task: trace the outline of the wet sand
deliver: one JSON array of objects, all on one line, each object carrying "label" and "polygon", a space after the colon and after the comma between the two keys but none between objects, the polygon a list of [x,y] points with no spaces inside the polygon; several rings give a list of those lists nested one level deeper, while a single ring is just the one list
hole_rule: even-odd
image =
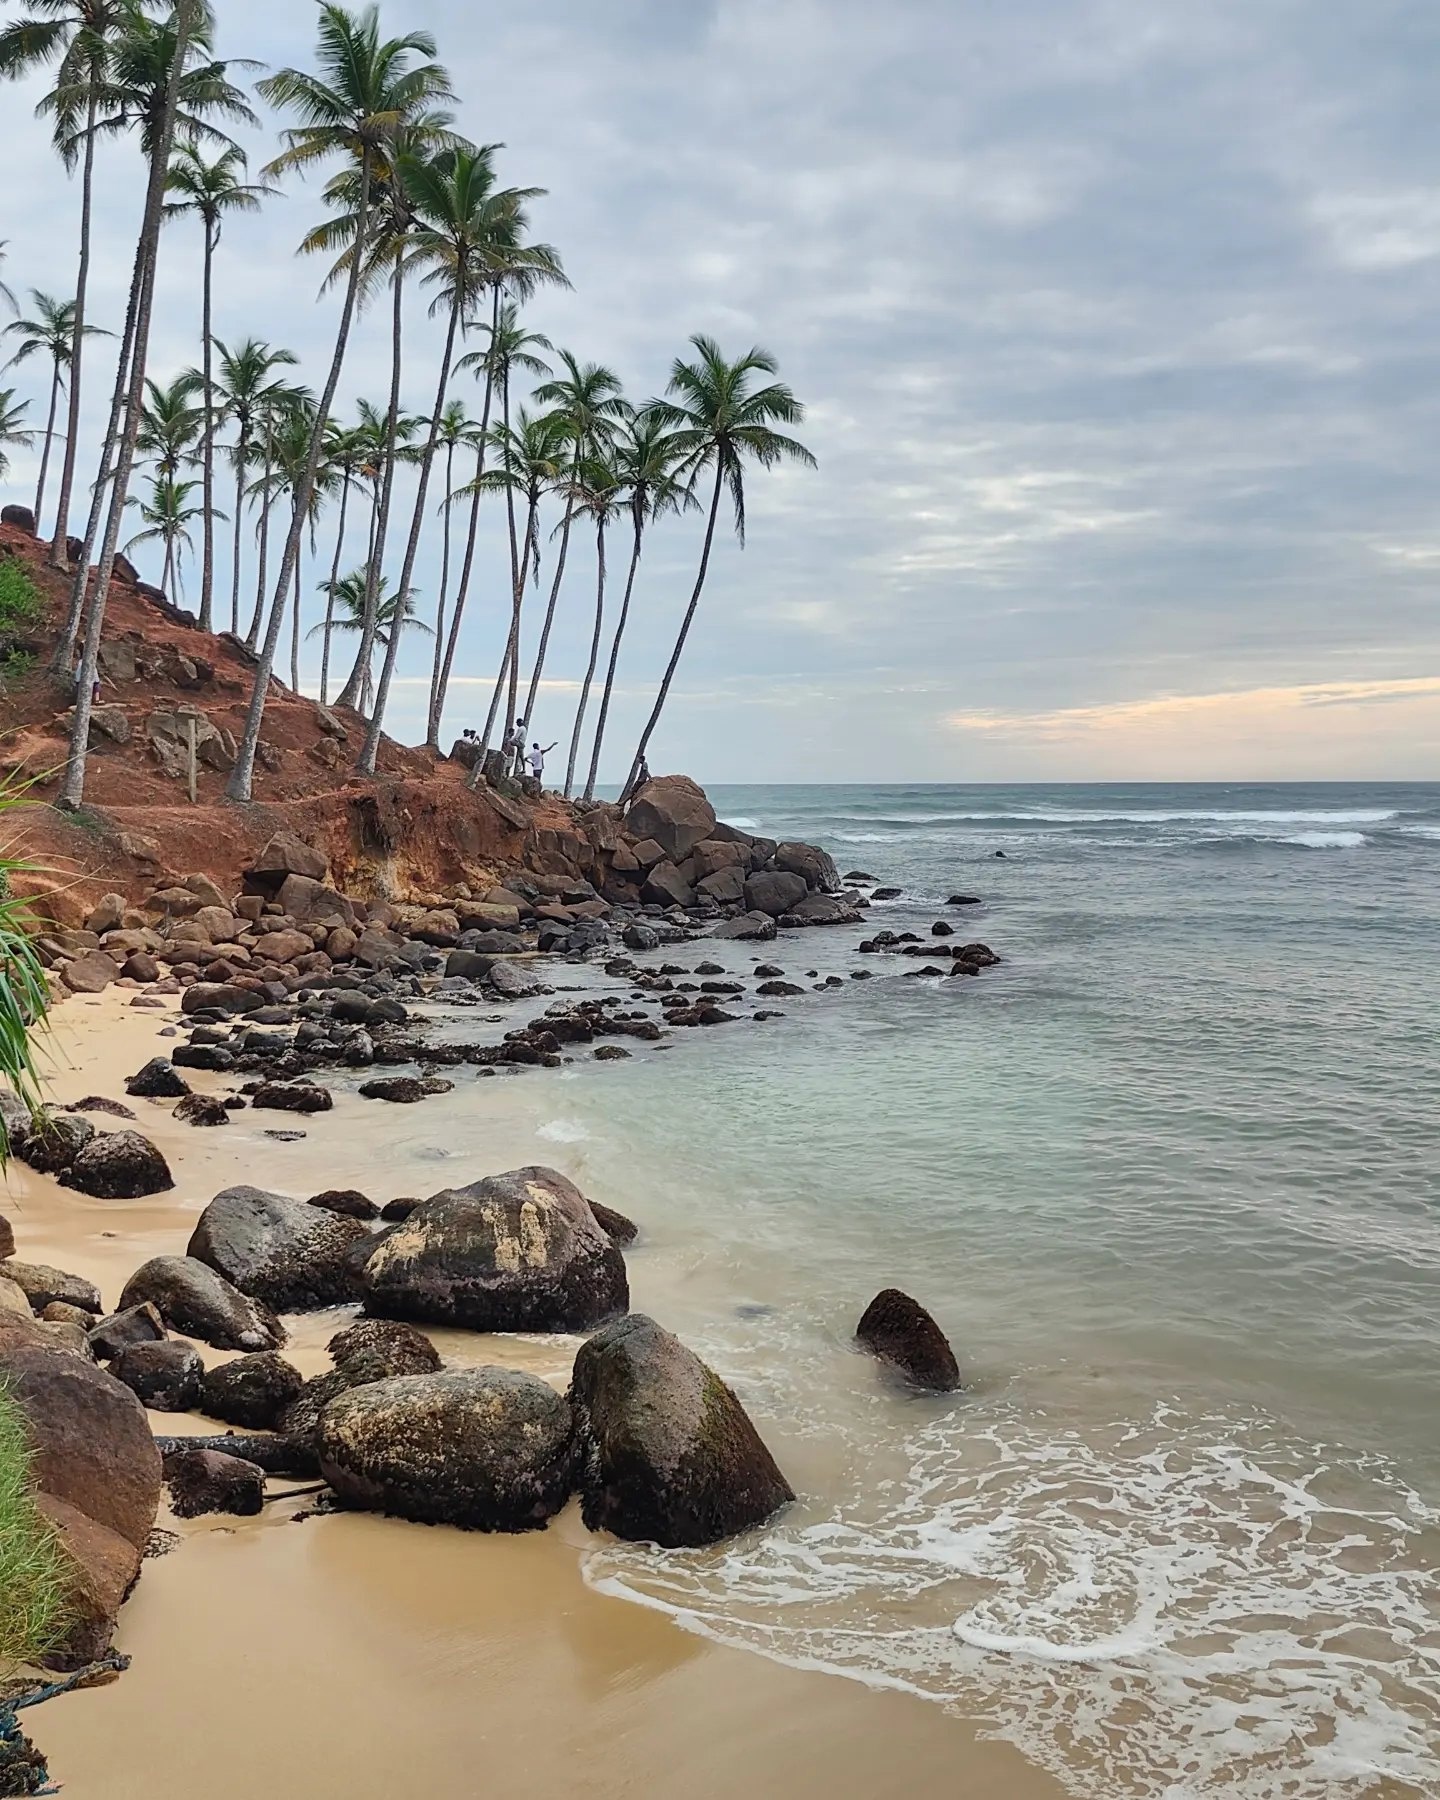
[{"label": "wet sand", "polygon": [[[1062,1791],[1007,1746],[983,1741],[969,1722],[910,1696],[791,1668],[706,1641],[656,1612],[590,1591],[581,1572],[589,1537],[573,1504],[547,1531],[517,1538],[486,1537],[360,1516],[296,1518],[306,1500],[273,1503],[260,1520],[204,1520],[180,1527],[181,1547],[151,1563],[123,1614],[116,1646],[134,1658],[131,1670],[113,1686],[48,1703],[28,1718],[70,1800],[235,1800],[261,1793],[273,1800],[387,1800],[398,1794],[532,1796],[565,1793],[601,1800],[668,1795],[770,1797],[1048,1800]],[[141,1260],[182,1250],[198,1211],[220,1187],[245,1180],[302,1196],[330,1186],[360,1186],[380,1198],[433,1191],[452,1175],[427,1165],[426,1107],[399,1109],[338,1097],[334,1113],[304,1120],[243,1112],[232,1127],[207,1131],[174,1124],[166,1104],[129,1102],[172,1164],[175,1192],[140,1202],[92,1201],[12,1164],[5,1201],[22,1259],[51,1262],[98,1281],[108,1304]],[[58,1102],[93,1094],[124,1099],[123,1078],[168,1044],[154,1035],[175,1013],[131,1010],[119,993],[68,1003],[56,1013],[50,1091]],[[503,1080],[476,1082],[465,1102],[486,1110],[493,1171],[538,1159],[566,1166],[562,1146],[538,1142]],[[573,1343],[434,1333],[447,1361],[509,1363],[563,1384]],[[287,1354],[307,1373],[321,1369],[336,1313],[296,1321]],[[154,1415],[157,1431],[215,1430],[207,1421]],[[299,1124],[304,1142],[279,1145],[262,1132]]]}]

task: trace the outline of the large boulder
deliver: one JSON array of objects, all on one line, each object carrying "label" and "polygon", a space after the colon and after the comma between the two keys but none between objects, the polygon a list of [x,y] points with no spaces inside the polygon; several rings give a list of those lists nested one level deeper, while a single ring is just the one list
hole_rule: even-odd
[{"label": "large boulder", "polygon": [[256,857],[254,863],[243,872],[248,886],[273,896],[277,895],[289,875],[301,875],[323,883],[327,870],[327,857],[290,831],[282,829],[273,836]]},{"label": "large boulder", "polygon": [[641,787],[631,801],[626,814],[626,832],[633,842],[653,841],[673,863],[683,862],[698,845],[712,837],[716,823],[716,815],[702,789],[688,778],[677,776],[656,777]]},{"label": "large boulder", "polygon": [[683,1344],[644,1315],[632,1315],[605,1326],[582,1346],[575,1361],[570,1394],[585,1455],[581,1478],[582,1508],[586,1526],[632,1541],[652,1541],[665,1547],[704,1546],[758,1525],[795,1496],[737,1398],[725,1383]]},{"label": "large boulder", "polygon": [[149,1301],[169,1328],[222,1349],[254,1351],[279,1347],[285,1340],[285,1332],[270,1308],[244,1294],[209,1266],[190,1256],[153,1258],[134,1273],[120,1297],[121,1311]]},{"label": "large boulder", "polygon": [[199,1409],[214,1418],[249,1431],[273,1429],[282,1413],[297,1397],[304,1383],[299,1371],[276,1352],[262,1352],[240,1357],[206,1371],[199,1397]]},{"label": "large boulder", "polygon": [[773,941],[777,936],[776,918],[762,912],[756,911],[745,913],[721,923],[711,935],[714,939],[764,942]]},{"label": "large boulder", "polygon": [[220,1192],[204,1210],[192,1234],[186,1254],[211,1267],[241,1291],[282,1312],[311,1311],[355,1299],[358,1291],[353,1259],[354,1247],[370,1235],[362,1221],[313,1208],[302,1202],[250,1186],[237,1186]]},{"label": "large boulder", "polygon": [[132,1199],[168,1191],[175,1185],[165,1157],[150,1140],[138,1132],[128,1130],[97,1135],[89,1141],[59,1178],[61,1185],[95,1197],[111,1199]]},{"label": "large boulder", "polygon": [[255,1010],[265,1004],[264,996],[251,989],[239,987],[229,983],[195,982],[186,988],[181,999],[181,1012],[187,1014],[210,1010],[226,1014],[245,1013]]},{"label": "large boulder", "polygon": [[743,898],[747,911],[777,918],[789,912],[805,898],[809,890],[803,877],[790,872],[780,871],[760,871],[745,882]]},{"label": "large boulder", "polygon": [[351,1506],[428,1523],[444,1523],[477,1530],[517,1532],[542,1527],[565,1503],[574,1487],[575,1455],[571,1409],[563,1397],[535,1377],[500,1368],[486,1367],[458,1372],[402,1377],[354,1388],[334,1400],[321,1414],[318,1431],[320,1472],[341,1500]]},{"label": "large boulder", "polygon": [[772,859],[774,869],[800,876],[805,882],[808,889],[829,893],[837,891],[840,885],[835,864],[828,853],[816,846],[798,842],[786,842],[777,846]]},{"label": "large boulder", "polygon": [[167,1412],[188,1412],[199,1402],[205,1370],[201,1357],[188,1345],[168,1339],[164,1341],[135,1343],[121,1350],[111,1363],[111,1373],[137,1396],[146,1409]]},{"label": "large boulder", "polygon": [[642,889],[642,897],[648,903],[665,907],[678,906],[686,909],[695,903],[695,889],[674,862],[668,859],[655,866],[647,876]]},{"label": "large boulder", "polygon": [[857,1328],[857,1341],[878,1359],[898,1372],[909,1384],[928,1391],[949,1393],[960,1386],[960,1371],[951,1346],[935,1320],[923,1306],[902,1291],[892,1288],[880,1291],[865,1310]]},{"label": "large boulder", "polygon": [[20,1287],[30,1307],[39,1312],[57,1302],[78,1308],[97,1317],[102,1311],[101,1295],[98,1288],[87,1279],[44,1264],[33,1264],[15,1259],[7,1259],[3,1273],[6,1278]]},{"label": "large boulder", "polygon": [[350,1385],[356,1386],[396,1377],[439,1372],[442,1366],[441,1359],[432,1342],[412,1326],[399,1321],[361,1318],[332,1337],[327,1346],[336,1369]]},{"label": "large boulder", "polygon": [[598,1224],[583,1194],[554,1170],[531,1166],[431,1196],[381,1241],[364,1264],[365,1309],[370,1315],[461,1326],[484,1331],[582,1331],[628,1307],[628,1286],[623,1256]]},{"label": "large boulder", "polygon": [[88,1120],[73,1114],[41,1114],[28,1124],[20,1137],[11,1132],[11,1147],[20,1160],[40,1173],[57,1174],[70,1167],[79,1153],[95,1135],[95,1128]]}]

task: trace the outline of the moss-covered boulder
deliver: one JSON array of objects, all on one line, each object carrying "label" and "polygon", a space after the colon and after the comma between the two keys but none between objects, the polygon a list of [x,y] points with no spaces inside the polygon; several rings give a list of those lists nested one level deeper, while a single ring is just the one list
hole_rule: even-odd
[{"label": "moss-covered boulder", "polygon": [[426,1523],[444,1523],[477,1530],[515,1532],[539,1528],[564,1505],[574,1487],[575,1458],[572,1413],[564,1398],[542,1381],[514,1371],[489,1366],[466,1371],[401,1377],[354,1388],[336,1398],[322,1412],[317,1430],[320,1473],[346,1505]]},{"label": "moss-covered boulder", "polygon": [[587,1341],[576,1357],[569,1398],[575,1410],[584,1459],[580,1477],[585,1525],[633,1541],[652,1541],[666,1547],[703,1546],[759,1525],[795,1495],[734,1393],[703,1361],[650,1318],[636,1314],[611,1322]]},{"label": "moss-covered boulder", "polygon": [[331,1213],[281,1195],[244,1185],[224,1190],[205,1208],[192,1234],[187,1254],[211,1267],[241,1291],[282,1312],[309,1312],[355,1299],[358,1280],[351,1253],[370,1234],[360,1220]]}]

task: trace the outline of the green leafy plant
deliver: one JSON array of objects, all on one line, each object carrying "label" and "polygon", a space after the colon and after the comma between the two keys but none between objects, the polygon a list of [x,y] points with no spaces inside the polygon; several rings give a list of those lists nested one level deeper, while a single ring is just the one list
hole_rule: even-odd
[{"label": "green leafy plant", "polygon": [[41,597],[33,582],[21,564],[12,558],[0,559],[0,636],[23,629],[38,620],[42,609]]}]

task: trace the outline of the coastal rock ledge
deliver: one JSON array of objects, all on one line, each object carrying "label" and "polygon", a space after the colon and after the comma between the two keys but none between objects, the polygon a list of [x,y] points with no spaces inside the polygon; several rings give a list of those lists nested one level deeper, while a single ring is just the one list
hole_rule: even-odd
[{"label": "coastal rock ledge", "polygon": [[654,1542],[666,1548],[705,1546],[759,1525],[796,1496],[734,1393],[703,1361],[650,1318],[636,1314],[610,1323],[586,1342],[575,1359],[570,1396],[586,1457],[580,1479],[584,1523],[592,1530],[607,1530],[625,1540]]},{"label": "coastal rock ledge", "polygon": [[459,1326],[480,1331],[583,1331],[629,1308],[628,1281],[623,1257],[576,1186],[553,1169],[529,1166],[431,1196],[379,1241],[362,1268],[366,1312],[373,1316]]}]

